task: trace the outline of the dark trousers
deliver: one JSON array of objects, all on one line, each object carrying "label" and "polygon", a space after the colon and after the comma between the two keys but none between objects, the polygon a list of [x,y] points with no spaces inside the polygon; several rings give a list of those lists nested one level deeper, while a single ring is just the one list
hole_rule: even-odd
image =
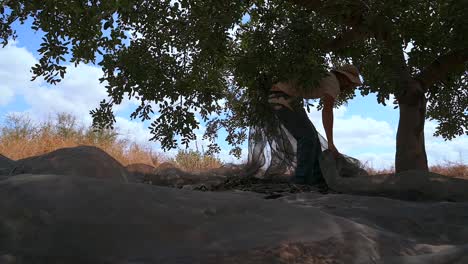
[{"label": "dark trousers", "polygon": [[274,112],[281,122],[297,141],[297,165],[294,177],[294,182],[301,184],[308,184],[312,185],[324,183],[324,179],[319,164],[319,158],[322,153],[321,146],[317,131],[308,117],[302,104],[293,106],[294,111],[283,106],[279,109],[275,109]]}]

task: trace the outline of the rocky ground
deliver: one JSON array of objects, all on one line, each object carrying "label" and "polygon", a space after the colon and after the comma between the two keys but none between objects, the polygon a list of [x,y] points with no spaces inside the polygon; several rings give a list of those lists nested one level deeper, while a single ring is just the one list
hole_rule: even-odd
[{"label": "rocky ground", "polygon": [[[467,264],[468,259],[468,195],[461,194],[466,181],[454,182],[439,175],[423,175],[417,172],[376,179],[343,179],[334,171],[325,172],[331,189],[294,185],[282,179],[269,180],[244,177],[240,168],[232,167],[201,173],[185,173],[168,164],[158,168],[136,164],[124,167],[97,148],[83,146],[59,150],[37,157],[16,161],[0,155],[0,263],[243,263],[416,263]],[[415,191],[418,180],[422,187]],[[352,187],[359,182],[365,187]],[[417,180],[403,180],[410,176]]]}]

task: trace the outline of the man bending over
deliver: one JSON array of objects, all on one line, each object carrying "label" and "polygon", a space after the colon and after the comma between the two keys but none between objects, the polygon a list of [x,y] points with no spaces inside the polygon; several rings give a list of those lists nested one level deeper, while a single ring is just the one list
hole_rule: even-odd
[{"label": "man bending over", "polygon": [[317,87],[308,87],[304,89],[298,86],[295,81],[280,82],[273,85],[270,91],[269,101],[275,114],[286,129],[290,132],[297,142],[297,165],[293,181],[298,184],[304,184],[315,185],[325,183],[319,164],[319,158],[322,152],[318,134],[314,126],[308,117],[303,105],[303,99],[321,99],[323,103],[322,120],[328,143],[328,148],[337,158],[340,154],[334,144],[333,135],[333,110],[335,101],[341,90],[352,89],[362,84],[359,78],[359,71],[354,65],[345,65],[329,72],[325,78],[321,79]]}]

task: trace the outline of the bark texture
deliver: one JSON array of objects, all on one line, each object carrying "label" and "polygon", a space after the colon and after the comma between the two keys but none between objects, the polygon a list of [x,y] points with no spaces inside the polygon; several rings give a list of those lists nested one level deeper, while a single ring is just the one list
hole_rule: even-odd
[{"label": "bark texture", "polygon": [[428,171],[427,157],[425,148],[424,129],[426,113],[426,100],[424,91],[420,83],[414,80],[411,80],[405,90],[405,93],[399,98],[399,105],[400,115],[397,133],[396,146],[395,169],[397,173],[402,171],[415,170]]}]

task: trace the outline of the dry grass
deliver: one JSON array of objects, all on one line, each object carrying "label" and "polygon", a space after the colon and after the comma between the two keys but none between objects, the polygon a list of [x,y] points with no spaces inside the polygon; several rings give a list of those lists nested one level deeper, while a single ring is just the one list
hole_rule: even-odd
[{"label": "dry grass", "polygon": [[430,171],[440,174],[453,177],[468,179],[468,165],[464,164],[460,162],[445,162],[445,164],[441,165],[432,166],[430,167]]},{"label": "dry grass", "polygon": [[371,166],[370,166],[368,162],[365,162],[363,165],[363,169],[367,171],[370,175],[388,174],[391,174],[395,172],[394,167],[382,169],[377,169]]},{"label": "dry grass", "polygon": [[189,171],[210,169],[219,167],[223,164],[220,159],[197,151],[186,150],[180,150],[174,158],[170,159],[162,153],[156,152],[147,146],[133,142],[129,140],[120,138],[117,130],[107,130],[95,131],[91,128],[78,124],[76,117],[69,114],[61,113],[43,123],[33,123],[29,117],[24,115],[10,115],[6,117],[4,125],[0,127],[0,153],[14,160],[44,154],[61,148],[72,147],[80,145],[89,145],[99,147],[109,154],[125,166],[134,163],[141,163],[151,165],[156,167],[163,162],[169,161],[181,169]]},{"label": "dry grass", "polygon": [[95,142],[86,138],[63,138],[52,135],[40,135],[29,139],[10,140],[6,138],[0,138],[0,153],[12,159],[16,160],[24,158],[43,154],[62,148],[79,146],[80,145],[90,145],[98,147],[102,149],[113,157],[125,166],[134,163],[144,163],[149,165],[158,166],[152,162],[153,153],[138,145],[133,145],[127,146],[121,142],[114,142],[114,144],[109,144],[105,142]]},{"label": "dry grass", "polygon": [[175,158],[171,159],[171,162],[178,166],[180,168],[187,171],[201,171],[221,167],[223,164],[219,158],[204,154],[203,152],[192,150],[179,150]]},{"label": "dry grass", "polygon": [[[443,175],[451,177],[463,178],[468,179],[468,165],[464,164],[461,162],[446,162],[442,164],[437,165],[429,167],[429,171]],[[395,171],[394,167],[382,169],[375,169],[368,165],[368,163],[364,163],[364,168],[370,175],[389,174],[393,174]]]}]

